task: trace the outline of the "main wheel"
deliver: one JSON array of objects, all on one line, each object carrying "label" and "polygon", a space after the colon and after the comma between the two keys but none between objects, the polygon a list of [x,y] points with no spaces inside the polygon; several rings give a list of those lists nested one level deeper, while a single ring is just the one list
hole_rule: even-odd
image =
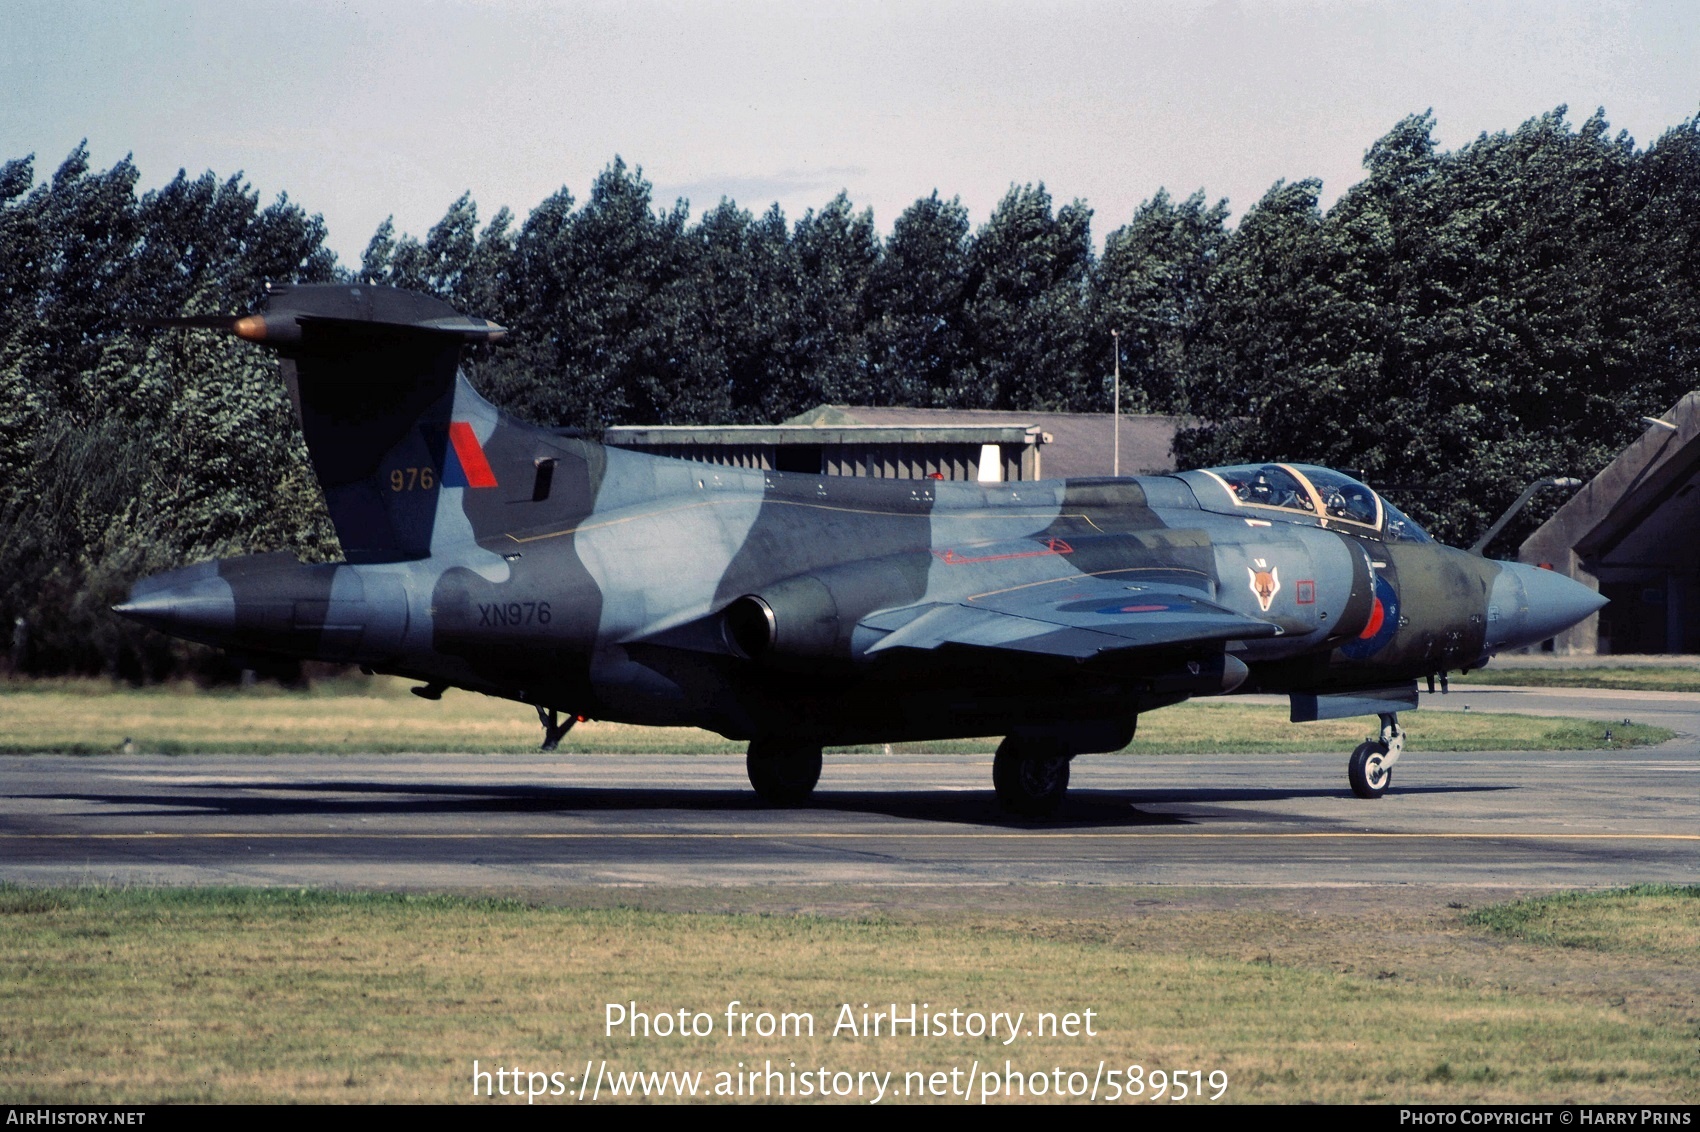
[{"label": "main wheel", "polygon": [[807,801],[817,783],[822,769],[822,748],[773,740],[758,740],[751,741],[747,752],[746,767],[750,783],[762,801],[778,806],[795,806]]},{"label": "main wheel", "polygon": [[1070,760],[1060,743],[1037,740],[1021,740],[1011,736],[1001,742],[994,759],[993,776],[996,795],[1001,806],[1009,812],[1028,818],[1048,817],[1057,810],[1066,795],[1070,773]]},{"label": "main wheel", "polygon": [[1389,749],[1381,742],[1366,741],[1358,746],[1351,755],[1348,766],[1348,776],[1353,793],[1361,798],[1372,799],[1382,797],[1391,782],[1391,769],[1382,765]]}]

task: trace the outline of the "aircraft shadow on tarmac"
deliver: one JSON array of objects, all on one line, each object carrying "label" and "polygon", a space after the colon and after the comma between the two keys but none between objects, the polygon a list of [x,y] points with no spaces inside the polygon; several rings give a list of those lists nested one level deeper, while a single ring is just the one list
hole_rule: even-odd
[{"label": "aircraft shadow on tarmac", "polygon": [[[287,816],[357,817],[524,813],[600,813],[676,811],[769,814],[779,818],[817,813],[869,814],[908,820],[1026,829],[1093,828],[1192,824],[1222,815],[1153,813],[1137,808],[1142,805],[1194,805],[1209,810],[1227,803],[1273,803],[1298,799],[1350,797],[1349,790],[1227,787],[1137,791],[1084,788],[1071,790],[1057,814],[1039,822],[1002,813],[991,791],[926,790],[868,791],[818,790],[806,807],[773,809],[747,790],[399,783],[395,782],[244,782],[188,784],[175,793],[60,793],[28,795],[36,799],[93,803],[112,807],[108,815],[211,814],[258,817]],[[1513,786],[1431,786],[1398,790],[1406,796],[1497,791]],[[1292,815],[1267,815],[1236,808],[1236,820],[1292,821]]]}]

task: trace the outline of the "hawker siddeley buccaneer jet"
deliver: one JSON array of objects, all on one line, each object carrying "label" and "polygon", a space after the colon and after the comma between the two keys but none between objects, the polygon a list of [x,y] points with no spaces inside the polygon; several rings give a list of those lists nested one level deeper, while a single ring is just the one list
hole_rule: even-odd
[{"label": "hawker siddeley buccaneer jet", "polygon": [[458,372],[463,347],[500,338],[502,328],[418,294],[366,285],[275,288],[259,313],[164,321],[226,330],[276,350],[347,562],[304,565],[285,553],[223,559],[145,578],[117,611],[160,630],[242,653],[336,661],[417,679],[427,699],[453,686],[534,705],[550,749],[577,718],[698,727],[748,742],[749,781],[772,804],[800,804],[817,784],[824,746],[1004,735],[992,768],[997,798],[1016,814],[1045,816],[1061,803],[1075,755],[1118,750],[1132,738],[1140,714],[1193,697],[1252,691],[1290,694],[1294,721],[1379,714],[1382,733],[1350,754],[1349,783],[1360,797],[1381,796],[1404,746],[1397,712],[1417,707],[1416,678],[1482,665],[1494,651],[1544,640],[1600,607],[1596,593],[1556,573],[1445,548],[1361,482],[1322,467],[1256,464],[1153,476],[997,483],[848,478],[720,467],[626,451],[516,420],[482,399]]}]

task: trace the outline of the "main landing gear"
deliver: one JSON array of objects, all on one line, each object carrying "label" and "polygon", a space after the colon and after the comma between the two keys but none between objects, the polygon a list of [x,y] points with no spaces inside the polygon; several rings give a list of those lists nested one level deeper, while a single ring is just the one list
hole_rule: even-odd
[{"label": "main landing gear", "polygon": [[1060,740],[1009,736],[1000,744],[994,757],[993,778],[997,799],[1004,809],[1021,817],[1046,818],[1058,809],[1067,791],[1070,774],[1070,757]]},{"label": "main landing gear", "polygon": [[1406,732],[1398,725],[1397,713],[1380,713],[1381,733],[1379,740],[1363,742],[1353,751],[1348,764],[1348,778],[1354,794],[1361,798],[1371,799],[1381,797],[1390,785],[1392,768],[1402,754]]},{"label": "main landing gear", "polygon": [[757,739],[751,741],[747,752],[746,767],[750,783],[762,801],[775,806],[797,806],[807,801],[818,781],[822,768],[822,750],[821,746],[775,739]]},{"label": "main landing gear", "polygon": [[561,740],[579,719],[577,715],[569,713],[561,723],[557,709],[540,706],[535,707],[544,732],[544,740],[539,750],[547,752],[556,750]]}]

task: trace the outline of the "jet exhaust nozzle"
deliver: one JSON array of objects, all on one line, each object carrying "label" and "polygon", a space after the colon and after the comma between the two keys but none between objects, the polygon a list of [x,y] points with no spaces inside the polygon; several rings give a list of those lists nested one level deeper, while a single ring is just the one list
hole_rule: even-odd
[{"label": "jet exhaust nozzle", "polygon": [[747,594],[727,606],[722,615],[725,640],[737,654],[752,660],[771,660],[777,662],[808,662],[838,655],[844,651],[838,605],[829,586],[817,577],[804,574],[775,583],[759,594]]}]

